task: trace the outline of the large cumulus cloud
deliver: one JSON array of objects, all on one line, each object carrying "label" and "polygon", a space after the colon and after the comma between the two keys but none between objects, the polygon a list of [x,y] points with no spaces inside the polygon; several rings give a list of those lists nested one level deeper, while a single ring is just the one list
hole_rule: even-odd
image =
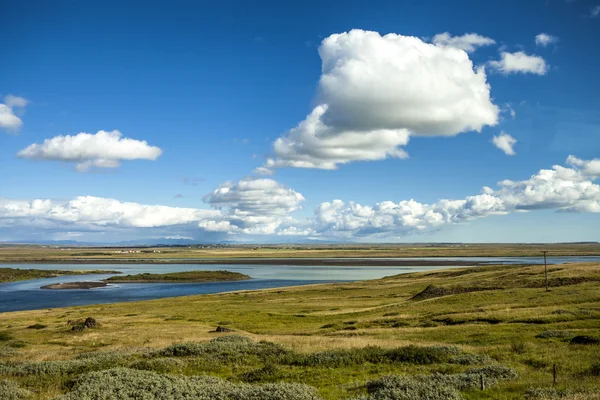
[{"label": "large cumulus cloud", "polygon": [[399,147],[408,144],[408,135],[439,136],[450,136],[469,131],[480,131],[483,127],[497,124],[499,108],[492,102],[484,68],[475,68],[466,51],[450,46],[427,43],[418,38],[394,34],[382,36],[376,32],[353,30],[346,33],[332,35],[322,41],[319,52],[322,62],[322,74],[319,82],[318,105],[304,121],[274,142],[274,156],[267,161],[267,167],[282,167],[286,166],[331,169],[340,164],[361,160],[373,160],[391,157],[405,157],[406,153]]}]

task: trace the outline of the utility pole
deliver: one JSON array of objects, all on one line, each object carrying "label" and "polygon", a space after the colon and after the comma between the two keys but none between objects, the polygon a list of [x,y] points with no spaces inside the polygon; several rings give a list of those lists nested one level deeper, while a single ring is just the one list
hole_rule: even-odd
[{"label": "utility pole", "polygon": [[546,256],[548,251],[544,250],[545,251],[542,251],[544,258],[544,263],[545,281],[545,285],[546,291],[549,291],[548,283],[547,264]]}]

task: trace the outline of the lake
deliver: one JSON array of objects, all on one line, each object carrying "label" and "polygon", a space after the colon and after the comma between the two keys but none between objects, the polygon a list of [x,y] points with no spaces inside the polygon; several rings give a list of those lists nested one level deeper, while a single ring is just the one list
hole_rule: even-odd
[{"label": "lake", "polygon": [[[82,275],[4,283],[0,283],[0,312],[74,306],[79,305],[135,301],[188,295],[217,293],[241,290],[251,290],[333,282],[375,279],[398,274],[453,268],[465,268],[453,266],[387,266],[383,267],[371,266],[367,267],[355,266],[289,266],[282,259],[282,265],[237,265],[182,264],[3,264],[2,267],[26,269],[49,269],[70,270],[103,269],[118,270],[125,274],[177,272],[195,270],[227,270],[249,275],[252,279],[246,281],[199,283],[142,283],[112,284],[106,287],[86,290],[43,290],[40,286],[54,283],[102,280],[113,275]],[[536,257],[448,257],[446,258],[403,258],[398,260],[422,260],[466,261],[476,263],[503,264],[543,264],[543,259]],[[554,264],[573,262],[600,262],[600,257],[551,257],[548,262]]]}]

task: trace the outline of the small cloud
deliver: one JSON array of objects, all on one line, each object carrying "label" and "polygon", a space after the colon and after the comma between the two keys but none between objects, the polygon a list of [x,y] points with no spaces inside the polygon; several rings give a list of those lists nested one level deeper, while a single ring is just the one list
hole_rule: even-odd
[{"label": "small cloud", "polygon": [[264,42],[264,37],[262,36],[256,36],[255,38],[254,36],[254,41],[258,43],[260,43]]},{"label": "small cloud", "polygon": [[548,70],[548,66],[542,57],[533,55],[529,55],[521,51],[513,53],[505,52],[501,52],[501,60],[488,62],[488,65],[493,69],[505,75],[520,73],[529,73],[539,75],[545,75]]},{"label": "small cloud", "polygon": [[205,181],[205,179],[201,177],[189,177],[185,176],[178,179],[183,182],[184,185],[191,186],[198,186],[200,183]]},{"label": "small cloud", "polygon": [[29,101],[24,98],[8,94],[4,98],[4,103],[0,103],[0,129],[3,129],[9,133],[17,133],[23,124],[21,117],[28,102]]},{"label": "small cloud", "polygon": [[549,34],[543,33],[539,33],[541,34],[536,35],[535,40],[536,45],[543,47],[546,47],[550,44],[559,42],[558,41],[558,37]]},{"label": "small cloud", "polygon": [[512,156],[517,155],[513,148],[517,141],[514,137],[502,131],[498,136],[494,136],[492,139],[492,143],[498,148],[503,151],[507,155]]},{"label": "small cloud", "polygon": [[4,97],[4,103],[8,106],[12,108],[22,108],[26,107],[29,102],[28,100],[22,97],[11,95],[9,94]]},{"label": "small cloud", "polygon": [[506,103],[505,108],[503,111],[503,112],[508,113],[514,120],[516,117],[516,112],[512,107],[511,103]]},{"label": "small cloud", "polygon": [[452,36],[447,32],[435,35],[432,41],[435,45],[452,47],[464,50],[469,53],[473,52],[480,47],[492,45],[496,43],[493,39],[479,35],[475,33],[467,33],[461,36]]},{"label": "small cloud", "polygon": [[595,5],[590,11],[590,17],[592,18],[596,18],[600,16],[600,5]]},{"label": "small cloud", "polygon": [[267,176],[275,174],[273,173],[275,172],[271,169],[264,167],[259,167],[255,169],[254,172],[255,173],[259,175]]},{"label": "small cloud", "polygon": [[179,199],[184,198],[184,195],[182,194],[176,194],[175,193],[174,198]]}]

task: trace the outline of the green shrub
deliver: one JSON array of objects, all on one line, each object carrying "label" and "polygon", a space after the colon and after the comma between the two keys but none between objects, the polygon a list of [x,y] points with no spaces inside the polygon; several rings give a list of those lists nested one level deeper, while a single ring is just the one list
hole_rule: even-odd
[{"label": "green shrub", "polygon": [[30,398],[32,394],[27,390],[21,388],[14,382],[7,380],[0,380],[0,399],[5,400],[24,400]]},{"label": "green shrub", "polygon": [[289,356],[292,352],[277,344],[265,341],[255,342],[249,338],[237,335],[229,335],[216,338],[208,342],[200,343],[191,343],[175,344],[151,354],[155,356],[168,357],[198,357],[200,362],[205,363],[228,364],[253,364],[269,362],[280,362],[283,357]]},{"label": "green shrub", "polygon": [[180,370],[185,366],[184,362],[178,359],[170,358],[156,358],[152,359],[145,359],[139,360],[131,364],[129,368],[140,370],[152,371],[162,373],[172,372]]},{"label": "green shrub", "polygon": [[571,332],[563,330],[547,330],[542,332],[535,336],[537,338],[544,338],[542,339],[551,338],[570,338],[574,336]]},{"label": "green shrub", "polygon": [[482,376],[486,387],[494,386],[500,380],[517,379],[517,374],[513,369],[497,365],[474,369],[470,369],[464,373],[458,374],[441,374],[406,376],[391,375],[366,383],[367,390],[370,395],[369,400],[411,400],[415,399],[446,400],[463,399],[458,391],[479,388]]},{"label": "green shrub", "polygon": [[0,332],[0,342],[4,341],[8,341],[13,339],[13,337],[10,333],[6,332]]},{"label": "green shrub", "polygon": [[527,352],[528,348],[527,344],[523,342],[515,342],[511,343],[511,351],[515,353],[516,354],[523,354]]},{"label": "green shrub", "polygon": [[525,393],[525,399],[530,400],[566,399],[573,400],[594,400],[600,398],[600,391],[598,388],[589,390],[558,389],[558,388],[528,388]]},{"label": "green shrub", "polygon": [[44,361],[37,363],[33,362],[17,363],[0,363],[0,374],[16,376],[43,376],[47,375],[56,376],[64,376],[82,373],[121,366],[126,364],[126,356],[115,352],[100,353],[99,354],[91,353],[95,356],[85,356],[71,360]]},{"label": "green shrub", "polygon": [[123,368],[118,368],[109,370],[90,373],[80,377],[73,382],[71,392],[56,400],[136,400],[140,399],[149,400],[229,400],[317,400],[321,399],[314,388],[301,384],[291,384],[287,383],[259,385],[241,384],[234,384],[215,377],[202,376],[182,377],[163,375],[146,371],[139,371]]},{"label": "green shrub", "polygon": [[278,377],[280,370],[276,365],[271,364],[267,364],[262,368],[251,371],[240,375],[240,379],[245,382],[253,383],[256,382],[274,382]]},{"label": "green shrub", "polygon": [[403,376],[388,376],[368,383],[367,388],[369,395],[368,400],[413,400],[417,399],[440,400],[459,400],[463,398],[455,387],[437,383],[435,384]]}]

